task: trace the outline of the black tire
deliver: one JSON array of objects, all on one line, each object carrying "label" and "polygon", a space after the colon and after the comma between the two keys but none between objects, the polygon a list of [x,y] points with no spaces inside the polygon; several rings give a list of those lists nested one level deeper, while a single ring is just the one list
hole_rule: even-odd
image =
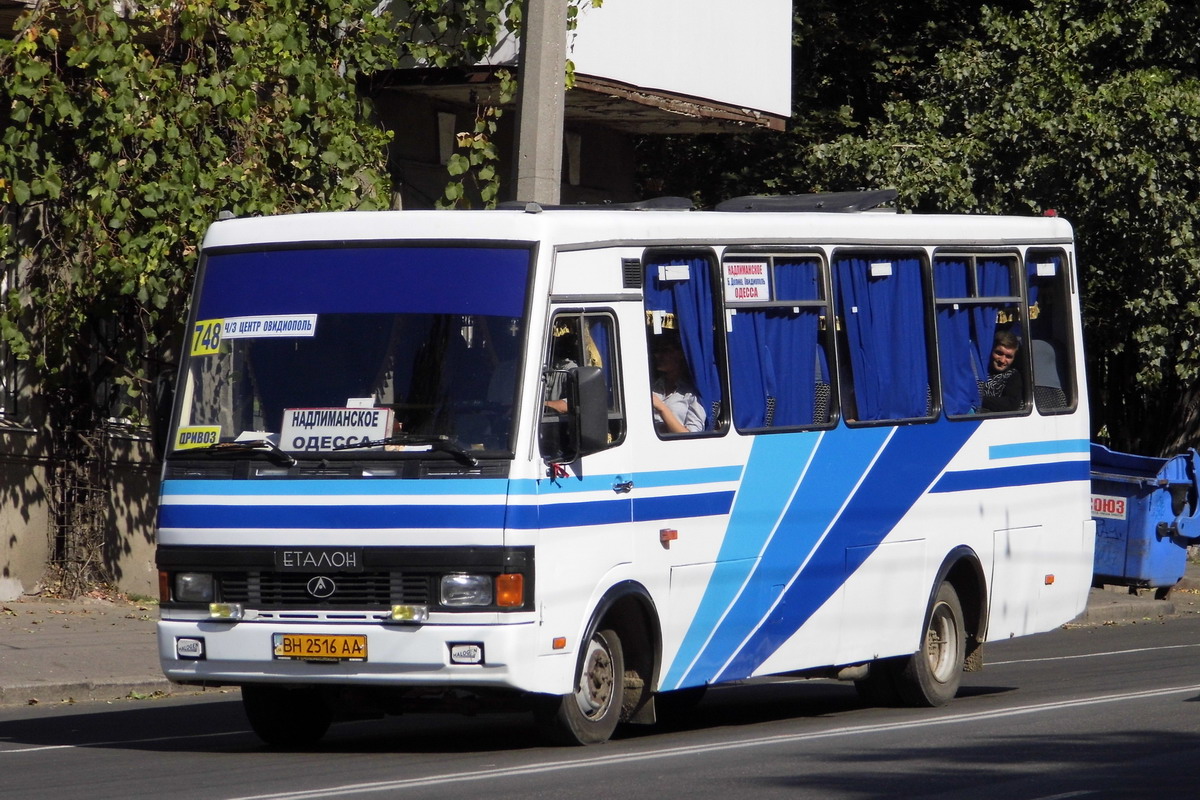
[{"label": "black tire", "polygon": [[938,707],[948,704],[956,695],[961,683],[966,651],[964,618],[959,598],[951,583],[943,582],[939,587],[926,615],[921,647],[916,653],[900,662],[896,678],[896,686],[903,704],[915,707]]},{"label": "black tire", "polygon": [[879,659],[871,662],[867,677],[854,682],[857,693],[861,701],[867,706],[893,707],[903,705],[897,683],[897,676],[906,659]]},{"label": "black tire", "polygon": [[552,744],[569,745],[586,745],[603,743],[610,738],[621,716],[624,690],[624,665],[623,650],[618,635],[610,629],[594,633],[580,659],[575,681],[576,691],[571,694],[547,698],[540,703],[535,712],[539,728],[544,738]]},{"label": "black tire", "polygon": [[276,686],[251,684],[243,686],[241,692],[244,710],[254,732],[267,744],[275,747],[296,748],[309,746],[320,740],[328,729],[332,721],[332,710],[316,688],[300,688],[292,689]]}]

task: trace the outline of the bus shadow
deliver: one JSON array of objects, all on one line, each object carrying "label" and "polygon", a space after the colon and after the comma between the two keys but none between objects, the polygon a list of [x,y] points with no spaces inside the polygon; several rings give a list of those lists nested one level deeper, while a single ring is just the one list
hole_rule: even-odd
[{"label": "bus shadow", "polygon": [[[174,702],[104,706],[81,705],[54,715],[0,721],[0,742],[10,747],[69,747],[167,752],[243,753],[260,751],[289,752],[263,744],[251,730],[236,696],[183,704]],[[829,681],[767,680],[714,687],[693,707],[661,714],[654,725],[621,725],[614,736],[614,741],[634,741],[694,732],[749,727],[783,721],[837,717],[856,723],[876,713],[903,709],[880,709],[863,704],[852,684]],[[335,723],[323,739],[311,746],[292,750],[312,752],[454,754],[522,751],[546,747],[528,712],[498,712],[467,716],[450,713],[422,713]],[[1014,690],[1007,687],[972,686],[962,688],[958,700],[1000,695]]]}]

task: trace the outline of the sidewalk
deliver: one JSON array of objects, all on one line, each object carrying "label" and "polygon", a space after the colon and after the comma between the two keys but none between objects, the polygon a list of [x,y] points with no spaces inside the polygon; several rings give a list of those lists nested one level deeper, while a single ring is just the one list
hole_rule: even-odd
[{"label": "sidewalk", "polygon": [[[157,605],[84,596],[74,601],[34,598],[0,602],[0,706],[139,699],[198,690],[168,683],[160,671],[155,634]],[[1189,562],[1186,575],[1166,600],[1155,600],[1151,591],[1132,596],[1125,587],[1092,588],[1086,612],[1070,624],[1083,626],[1132,623],[1200,612],[1200,564]]]}]

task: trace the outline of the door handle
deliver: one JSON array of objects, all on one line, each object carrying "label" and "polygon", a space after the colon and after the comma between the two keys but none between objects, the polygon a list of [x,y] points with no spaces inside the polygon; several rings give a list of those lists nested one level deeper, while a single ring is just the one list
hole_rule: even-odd
[{"label": "door handle", "polygon": [[613,491],[621,494],[630,492],[634,485],[633,479],[623,479],[620,475],[614,480],[613,487]]}]

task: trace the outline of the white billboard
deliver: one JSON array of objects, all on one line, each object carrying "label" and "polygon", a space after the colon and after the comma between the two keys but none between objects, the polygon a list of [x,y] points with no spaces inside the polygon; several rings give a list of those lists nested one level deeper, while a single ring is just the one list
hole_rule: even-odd
[{"label": "white billboard", "polygon": [[[689,96],[784,117],[791,115],[792,0],[747,0],[733,5],[726,0],[605,0],[598,9],[584,2],[577,28],[568,39],[568,54],[578,73],[616,81],[656,92]],[[516,63],[511,39],[501,45],[490,61]]]}]

